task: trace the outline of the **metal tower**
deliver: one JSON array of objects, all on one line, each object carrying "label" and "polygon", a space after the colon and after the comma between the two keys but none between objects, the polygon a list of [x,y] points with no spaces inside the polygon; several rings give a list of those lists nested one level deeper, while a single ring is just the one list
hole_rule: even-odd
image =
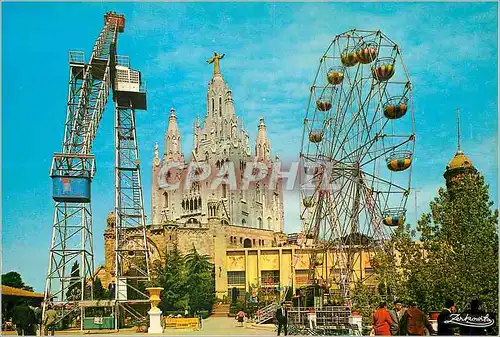
[{"label": "metal tower", "polygon": [[[137,319],[146,315],[147,306],[142,306],[143,312],[141,312],[141,306],[134,305],[142,302],[149,303],[148,296],[145,292],[145,281],[149,281],[149,261],[146,236],[145,219],[141,181],[139,156],[135,123],[135,109],[146,110],[146,97],[145,86],[140,77],[140,72],[130,69],[129,57],[117,57],[116,76],[116,84],[114,93],[115,107],[115,213],[116,217],[115,234],[115,275],[117,282],[117,290],[115,294],[115,298],[119,307],[115,312],[126,311]],[[118,315],[114,324],[118,324]]]},{"label": "metal tower", "polygon": [[[115,111],[117,118],[121,121],[123,101],[125,101],[132,127],[128,127],[129,133],[133,133],[134,157],[136,168],[131,170],[123,161],[125,145],[117,145],[116,160],[116,200],[115,210],[118,215],[117,238],[124,220],[133,214],[127,210],[127,202],[121,202],[127,184],[122,181],[127,177],[121,171],[129,169],[131,173],[134,200],[141,200],[133,204],[139,215],[137,230],[142,231],[142,248],[136,250],[145,256],[143,278],[148,280],[149,272],[145,234],[145,223],[142,198],[135,131],[134,109],[146,109],[145,92],[140,80],[140,72],[128,69],[128,58],[116,57],[116,46],[118,33],[124,31],[125,17],[110,11],[104,17],[104,26],[95,42],[89,62],[86,64],[84,53],[80,51],[69,51],[70,75],[64,136],[61,153],[55,153],[52,162],[50,174],[53,185],[53,198],[55,202],[51,244],[43,307],[43,318],[50,300],[58,311],[60,320],[70,313],[79,309],[79,302],[93,299],[93,276],[94,268],[92,234],[91,182],[95,172],[95,160],[91,152],[94,139],[108,99],[110,87],[112,89],[116,107]],[[121,141],[122,137],[117,131],[117,144],[128,144]],[[116,255],[120,255],[122,244],[118,243]],[[117,128],[128,123],[118,122]],[[127,59],[126,66],[119,62]],[[121,277],[124,273],[115,273]]]}]

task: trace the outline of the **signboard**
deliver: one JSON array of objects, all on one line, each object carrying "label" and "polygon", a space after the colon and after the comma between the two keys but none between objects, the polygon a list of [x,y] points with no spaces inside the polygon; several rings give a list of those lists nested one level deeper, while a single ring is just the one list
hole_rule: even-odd
[{"label": "signboard", "polygon": [[97,325],[101,325],[105,322],[103,322],[103,317],[94,317],[93,320],[94,324]]},{"label": "signboard", "polygon": [[85,177],[64,177],[52,176],[53,190],[53,199],[58,202],[90,202],[90,179]]}]

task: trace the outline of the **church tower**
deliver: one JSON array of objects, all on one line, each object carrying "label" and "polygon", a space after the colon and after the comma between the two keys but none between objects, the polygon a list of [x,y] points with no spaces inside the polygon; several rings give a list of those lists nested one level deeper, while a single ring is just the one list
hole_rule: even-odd
[{"label": "church tower", "polygon": [[[193,123],[193,148],[186,163],[181,148],[181,137],[174,108],[170,112],[168,128],[165,134],[165,153],[160,163],[158,156],[158,150],[156,146],[153,161],[153,195],[152,200],[153,224],[160,224],[166,221],[176,223],[184,231],[192,229],[201,230],[211,228],[215,221],[224,226],[265,230],[270,235],[283,232],[283,192],[280,186],[267,186],[267,182],[257,182],[246,190],[239,186],[233,187],[227,180],[213,179],[201,182],[195,182],[187,188],[181,188],[169,191],[162,189],[158,182],[158,174],[163,164],[173,162],[181,162],[185,169],[193,162],[209,164],[213,177],[227,168],[234,172],[236,181],[241,178],[247,164],[257,161],[272,165],[275,160],[271,155],[271,144],[267,136],[267,128],[262,117],[259,122],[257,138],[255,142],[255,154],[252,150],[248,133],[243,126],[243,120],[236,115],[233,95],[221,72],[220,62],[226,54],[215,53],[207,62],[213,66],[213,73],[207,85],[205,116],[201,120],[197,117]],[[214,215],[215,209],[218,216]]]},{"label": "church tower", "polygon": [[266,130],[266,126],[264,120],[264,118],[260,118],[259,124],[258,127],[258,135],[256,141],[255,150],[256,156],[258,161],[262,161],[266,162],[270,160],[270,143],[267,137]]},{"label": "church tower", "polygon": [[181,135],[178,127],[176,114],[174,108],[171,108],[170,113],[168,126],[167,131],[165,135],[165,157],[168,162],[184,162],[184,157],[181,150]]},{"label": "church tower", "polygon": [[446,180],[446,184],[448,191],[459,186],[458,182],[459,183],[465,175],[473,175],[477,174],[477,169],[473,165],[472,161],[467,157],[461,149],[460,142],[460,124],[459,111],[457,108],[457,151],[446,167],[446,170],[443,176]]}]

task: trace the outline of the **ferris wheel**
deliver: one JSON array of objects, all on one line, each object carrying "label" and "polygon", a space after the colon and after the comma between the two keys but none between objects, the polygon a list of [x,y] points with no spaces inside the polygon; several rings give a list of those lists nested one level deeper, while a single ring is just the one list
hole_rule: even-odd
[{"label": "ferris wheel", "polygon": [[361,256],[359,248],[365,251],[379,247],[382,242],[387,239],[394,228],[405,223],[407,198],[409,194],[415,137],[412,98],[412,86],[398,46],[381,31],[352,30],[336,36],[321,59],[312,87],[304,123],[301,151],[301,171],[300,184],[302,232],[306,238],[313,241],[317,252],[311,256],[311,270],[316,270],[322,263],[321,252],[336,250],[333,265],[328,266],[327,276],[328,282],[338,284],[343,296],[349,298],[349,283],[363,278],[359,260]]}]

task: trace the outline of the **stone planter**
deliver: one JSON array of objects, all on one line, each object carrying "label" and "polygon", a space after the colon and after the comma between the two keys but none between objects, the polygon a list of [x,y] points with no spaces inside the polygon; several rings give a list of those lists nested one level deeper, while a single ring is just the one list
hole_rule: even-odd
[{"label": "stone planter", "polygon": [[151,309],[154,310],[159,310],[157,307],[161,300],[160,296],[161,292],[164,288],[160,287],[149,287],[145,289],[149,292],[150,296],[149,301],[150,299],[151,305]]},{"label": "stone planter", "polygon": [[150,325],[147,330],[148,334],[159,333],[163,333],[163,328],[161,322],[161,317],[162,311],[156,306],[161,302],[160,293],[165,288],[159,287],[150,287],[145,289],[150,293],[151,310],[148,313],[150,317]]}]

